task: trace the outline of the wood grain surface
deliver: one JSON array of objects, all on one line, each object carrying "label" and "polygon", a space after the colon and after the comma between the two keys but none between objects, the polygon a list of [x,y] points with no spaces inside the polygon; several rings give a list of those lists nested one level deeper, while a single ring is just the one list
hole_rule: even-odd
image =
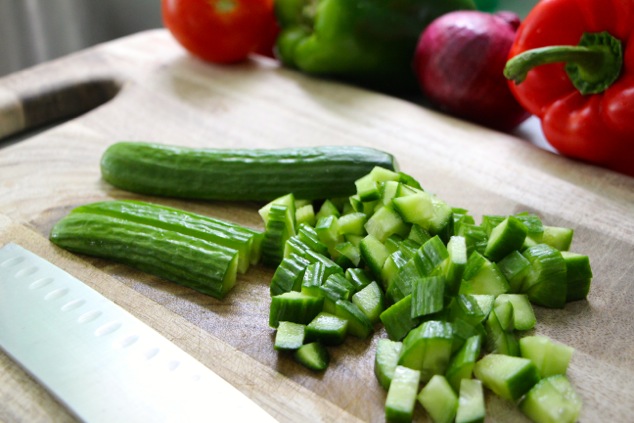
[{"label": "wood grain surface", "polygon": [[[107,146],[121,140],[149,141],[186,146],[266,148],[323,145],[365,145],[393,152],[402,168],[451,205],[467,208],[476,216],[530,211],[539,214],[546,224],[576,228],[572,250],[589,255],[595,276],[588,300],[572,303],[562,310],[536,309],[538,323],[534,333],[547,335],[576,348],[568,375],[584,400],[581,422],[629,422],[634,414],[634,179],[567,159],[537,148],[519,136],[499,133],[436,113],[412,102],[329,81],[312,78],[280,67],[266,57],[231,66],[209,66],[190,57],[161,29],[124,38],[0,79],[0,154],[0,246],[14,241],[55,263],[137,316],[236,386],[280,421],[382,422],[385,394],[373,376],[374,345],[386,333],[378,327],[374,338],[364,341],[349,339],[343,347],[332,349],[333,363],[323,375],[315,375],[272,349],[273,332],[268,326],[268,283],[273,271],[259,266],[240,276],[236,287],[223,302],[111,262],[70,254],[50,244],[46,238],[53,224],[75,206],[102,199],[136,198],[177,207],[261,228],[257,204],[184,201],[166,198],[143,197],[115,189],[100,179],[99,160]],[[0,421],[72,421],[74,417],[7,356],[0,352]],[[487,394],[488,422],[528,421],[508,403]],[[416,420],[426,421],[420,409]]]}]

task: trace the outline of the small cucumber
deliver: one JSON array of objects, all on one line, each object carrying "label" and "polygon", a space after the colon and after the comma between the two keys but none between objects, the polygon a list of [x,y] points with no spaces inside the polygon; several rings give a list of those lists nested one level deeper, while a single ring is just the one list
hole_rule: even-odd
[{"label": "small cucumber", "polygon": [[397,167],[393,155],[374,149],[357,146],[339,146],[272,149],[229,149],[191,148],[139,142],[119,142],[110,146],[104,153],[101,160],[101,170],[104,180],[121,189],[144,194],[208,200],[269,201],[291,192],[299,199],[321,199],[351,195],[356,192],[355,181],[368,173],[377,166],[393,170]]}]

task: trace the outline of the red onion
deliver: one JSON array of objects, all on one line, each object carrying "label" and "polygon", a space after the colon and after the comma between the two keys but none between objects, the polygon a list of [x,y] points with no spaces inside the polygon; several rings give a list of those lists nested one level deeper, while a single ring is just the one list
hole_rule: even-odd
[{"label": "red onion", "polygon": [[511,12],[501,12],[494,14],[477,11],[455,11],[441,16],[432,22],[422,33],[417,46],[414,62],[415,72],[423,92],[432,105],[449,114],[499,130],[508,131],[514,128],[529,117],[529,113],[516,101],[509,88],[503,70],[520,21],[519,17]]}]

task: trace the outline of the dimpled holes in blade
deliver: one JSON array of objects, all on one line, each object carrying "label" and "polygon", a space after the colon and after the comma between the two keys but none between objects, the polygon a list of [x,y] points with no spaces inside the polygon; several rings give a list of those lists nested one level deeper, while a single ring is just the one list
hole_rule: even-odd
[{"label": "dimpled holes in blade", "polygon": [[[272,421],[271,417],[228,383],[145,324],[80,281],[43,259],[15,244],[9,244],[0,249],[0,346],[83,420],[106,421],[134,418],[185,418],[189,421],[206,420],[211,405],[217,418],[224,413],[233,419],[242,417],[262,421]],[[68,381],[76,372],[80,375],[74,382],[80,386],[74,388]],[[95,403],[94,398],[98,398],[101,403]]]}]

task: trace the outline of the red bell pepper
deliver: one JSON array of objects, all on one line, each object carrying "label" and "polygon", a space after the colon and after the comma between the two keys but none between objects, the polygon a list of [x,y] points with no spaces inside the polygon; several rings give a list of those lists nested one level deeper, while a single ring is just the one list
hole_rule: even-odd
[{"label": "red bell pepper", "polygon": [[544,135],[551,145],[563,155],[594,163],[634,177],[634,0],[543,0],[532,9],[519,28],[505,70],[512,91],[518,100],[529,112],[541,118]]}]

